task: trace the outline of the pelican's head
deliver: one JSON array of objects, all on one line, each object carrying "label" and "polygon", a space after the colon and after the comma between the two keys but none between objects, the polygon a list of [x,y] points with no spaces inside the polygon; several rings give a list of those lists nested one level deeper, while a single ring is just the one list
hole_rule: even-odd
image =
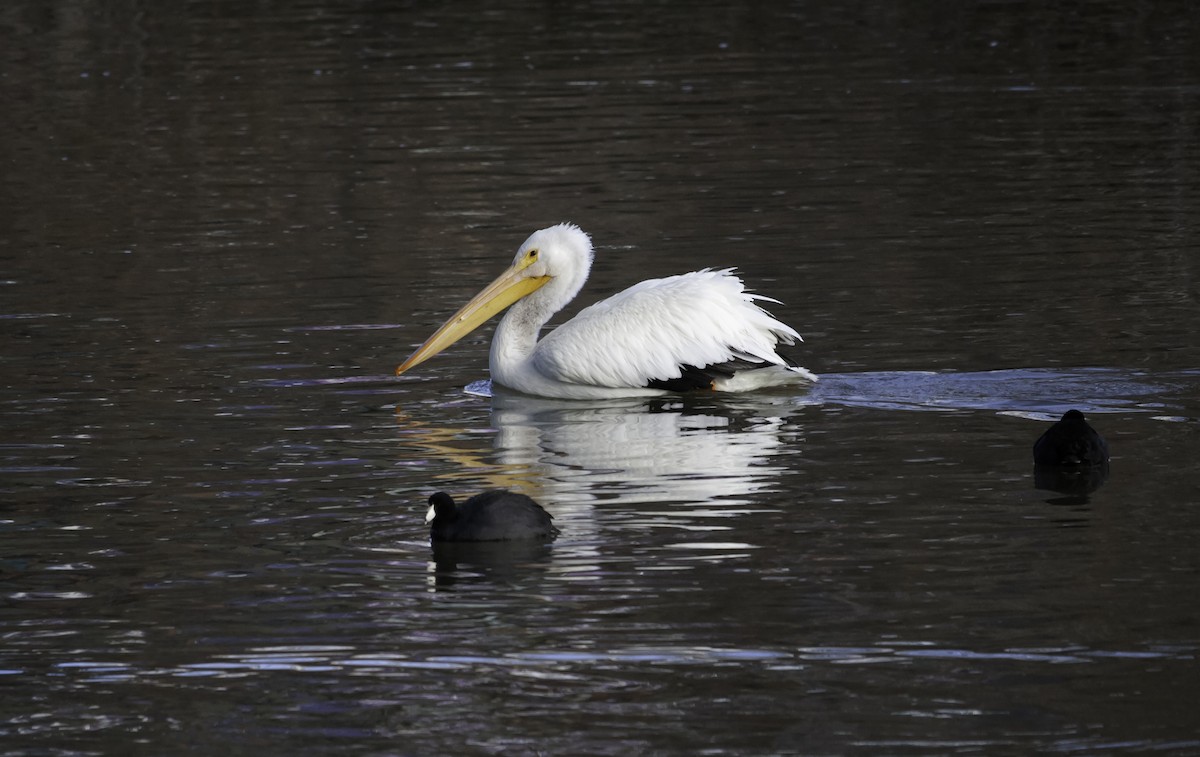
[{"label": "pelican's head", "polygon": [[572,299],[586,280],[593,257],[591,239],[578,227],[569,223],[561,223],[532,233],[518,249],[511,266],[449,319],[420,347],[396,369],[397,375],[432,357],[472,332],[493,316],[519,300],[545,288],[547,317]]},{"label": "pelican's head", "polygon": [[[579,286],[585,281],[593,259],[592,245],[589,236],[576,225],[567,222],[533,232],[519,247],[510,270],[524,266],[530,275],[543,275],[567,285],[574,284],[573,279],[582,276]],[[579,290],[577,286],[572,295]]]}]

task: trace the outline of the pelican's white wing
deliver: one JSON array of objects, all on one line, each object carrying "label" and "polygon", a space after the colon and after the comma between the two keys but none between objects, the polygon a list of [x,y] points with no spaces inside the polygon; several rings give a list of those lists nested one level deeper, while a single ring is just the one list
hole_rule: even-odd
[{"label": "pelican's white wing", "polygon": [[735,360],[779,366],[795,374],[792,378],[816,379],[810,372],[792,367],[775,351],[777,343],[793,344],[801,335],[754,303],[758,300],[777,302],[769,298],[749,293],[732,269],[703,271],[644,281],[587,308],[543,338],[533,353],[533,366],[546,378],[569,383],[608,387],[645,387],[649,381],[680,378],[684,366],[702,368]]}]

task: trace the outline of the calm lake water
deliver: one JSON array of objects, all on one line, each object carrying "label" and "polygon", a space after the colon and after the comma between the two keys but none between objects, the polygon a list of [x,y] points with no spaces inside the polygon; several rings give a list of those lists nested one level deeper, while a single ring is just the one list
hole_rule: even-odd
[{"label": "calm lake water", "polygon": [[[1200,352],[1194,335],[1200,319],[1200,6],[1147,3],[757,3],[427,4],[357,1],[269,3],[14,0],[0,8],[0,208],[0,420],[0,755],[331,754],[1015,754],[1200,753],[1200,549]],[[806,339],[797,356],[823,379],[811,390],[605,403],[466,393],[485,378],[490,327],[398,380],[392,368],[505,265],[528,232],[567,219],[593,234],[599,257],[581,305],[647,277],[733,264]],[[430,492],[468,494],[502,485],[536,497],[563,532],[552,545],[431,549],[423,517]],[[1052,418],[1080,407],[1114,450],[1107,480],[1035,481],[1030,446]]]}]

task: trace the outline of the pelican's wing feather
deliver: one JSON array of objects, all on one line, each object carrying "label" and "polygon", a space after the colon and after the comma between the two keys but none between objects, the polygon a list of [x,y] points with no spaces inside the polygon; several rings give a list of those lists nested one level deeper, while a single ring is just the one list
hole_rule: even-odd
[{"label": "pelican's wing feather", "polygon": [[645,387],[650,381],[680,378],[685,366],[701,368],[737,360],[758,364],[789,365],[775,350],[778,343],[792,344],[801,338],[797,332],[757,305],[756,301],[777,301],[747,292],[733,269],[704,270],[671,277],[644,281],[581,311],[577,316],[550,332],[538,344],[533,357],[535,368],[545,376],[571,383],[615,387]]}]

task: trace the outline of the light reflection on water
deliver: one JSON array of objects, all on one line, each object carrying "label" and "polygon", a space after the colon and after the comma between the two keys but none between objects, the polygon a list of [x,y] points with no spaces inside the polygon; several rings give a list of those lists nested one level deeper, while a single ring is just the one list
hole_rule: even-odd
[{"label": "light reflection on water", "polygon": [[938,648],[933,642],[912,640],[884,643],[869,647],[807,646],[785,649],[726,648],[702,645],[689,647],[645,645],[601,650],[544,649],[497,655],[448,654],[433,652],[424,656],[380,651],[366,654],[346,645],[301,644],[252,648],[235,655],[219,655],[214,660],[189,663],[172,668],[146,669],[118,661],[76,660],[52,663],[53,668],[94,682],[171,677],[222,677],[237,678],[278,671],[318,672],[344,669],[385,671],[389,669],[465,669],[495,666],[512,668],[519,667],[576,677],[588,666],[610,663],[648,663],[672,665],[701,665],[724,662],[764,663],[772,669],[789,670],[808,664],[908,664],[921,660],[949,660],[1067,664],[1082,664],[1103,659],[1188,661],[1194,657],[1195,648],[1167,648],[1131,651],[1091,649],[1080,646],[1013,648],[985,652],[958,648]]},{"label": "light reflection on water", "polygon": [[[886,409],[925,410],[991,410],[1039,420],[1055,420],[1072,407],[1087,412],[1158,412],[1165,409],[1182,409],[1200,381],[1200,371],[1190,370],[1156,374],[1107,368],[1059,369],[1037,368],[971,372],[895,371],[821,375],[820,381],[796,396],[779,395],[772,397],[731,395],[725,398],[730,406],[776,401],[794,405],[830,403]],[[585,409],[569,403],[550,404],[546,400],[527,398],[512,403],[510,391],[499,390],[494,405],[498,416],[506,404],[515,404],[519,409],[550,407],[590,412],[593,405]],[[494,389],[488,379],[470,382],[462,389],[466,395],[492,398]]]}]

